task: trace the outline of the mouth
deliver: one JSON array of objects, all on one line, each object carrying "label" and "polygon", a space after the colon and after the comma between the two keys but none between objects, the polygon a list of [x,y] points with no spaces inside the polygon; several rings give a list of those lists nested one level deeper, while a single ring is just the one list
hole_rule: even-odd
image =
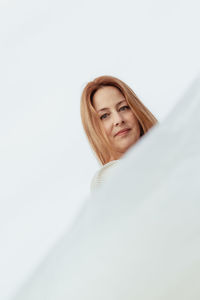
[{"label": "mouth", "polygon": [[114,135],[114,137],[119,136],[126,135],[131,129],[130,128],[126,128],[126,129],[121,130],[117,133]]}]

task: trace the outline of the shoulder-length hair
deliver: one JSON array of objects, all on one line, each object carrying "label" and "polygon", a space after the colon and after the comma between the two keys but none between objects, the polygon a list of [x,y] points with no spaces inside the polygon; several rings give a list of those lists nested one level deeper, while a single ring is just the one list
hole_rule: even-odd
[{"label": "shoulder-length hair", "polygon": [[84,89],[82,93],[81,100],[81,117],[83,126],[88,139],[98,159],[103,165],[116,158],[111,146],[103,131],[103,129],[97,113],[93,106],[93,97],[96,91],[106,86],[112,86],[118,88],[125,98],[132,111],[136,117],[139,123],[141,131],[140,137],[144,135],[149,129],[157,123],[157,119],[153,115],[144,105],[139,99],[130,87],[121,80],[111,76],[100,76],[95,79],[87,84]]}]

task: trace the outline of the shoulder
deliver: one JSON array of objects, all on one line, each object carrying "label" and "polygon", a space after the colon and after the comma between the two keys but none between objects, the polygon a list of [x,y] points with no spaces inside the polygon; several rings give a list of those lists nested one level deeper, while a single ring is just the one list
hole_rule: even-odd
[{"label": "shoulder", "polygon": [[118,160],[114,160],[106,164],[96,172],[91,182],[91,187],[90,185],[91,191],[93,191],[100,187],[106,180],[111,174],[113,170],[117,164]]}]

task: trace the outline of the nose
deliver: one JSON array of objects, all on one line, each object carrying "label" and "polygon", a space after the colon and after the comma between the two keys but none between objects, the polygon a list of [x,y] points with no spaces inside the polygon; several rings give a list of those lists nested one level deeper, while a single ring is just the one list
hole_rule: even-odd
[{"label": "nose", "polygon": [[117,112],[116,111],[113,115],[113,122],[114,126],[117,126],[125,122],[124,121],[124,120],[122,116]]}]

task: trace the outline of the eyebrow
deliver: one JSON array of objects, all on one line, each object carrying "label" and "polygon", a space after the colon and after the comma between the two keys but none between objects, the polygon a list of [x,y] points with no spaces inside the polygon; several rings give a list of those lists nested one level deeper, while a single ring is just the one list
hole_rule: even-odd
[{"label": "eyebrow", "polygon": [[[115,107],[119,106],[122,102],[126,101],[124,98],[122,101],[118,102],[115,106]],[[99,112],[109,109],[107,108],[103,108],[97,111],[98,112]]]}]

